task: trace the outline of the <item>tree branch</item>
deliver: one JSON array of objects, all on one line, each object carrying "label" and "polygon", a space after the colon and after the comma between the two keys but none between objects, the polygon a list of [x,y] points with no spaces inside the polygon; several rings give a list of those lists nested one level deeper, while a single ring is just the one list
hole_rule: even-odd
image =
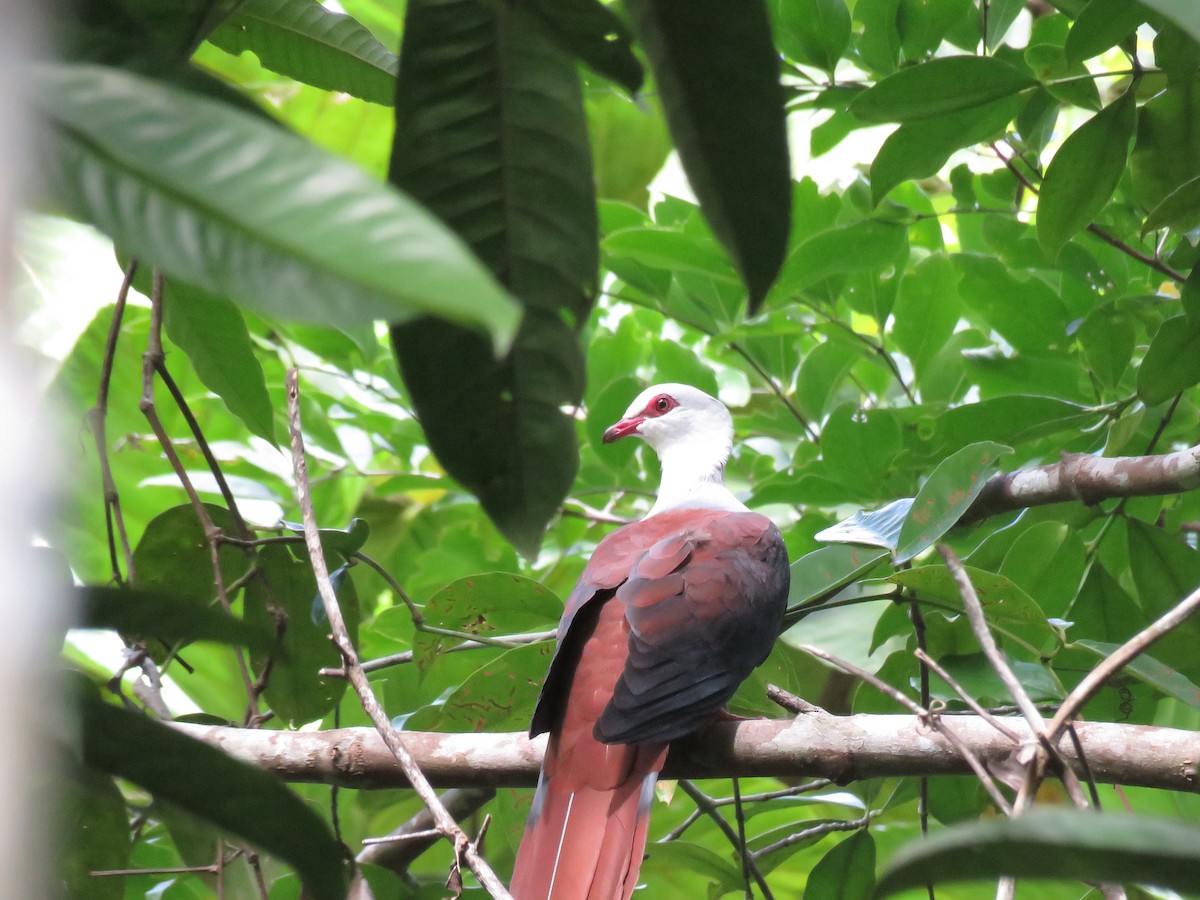
[{"label": "tree branch", "polygon": [[1200,488],[1200,444],[1186,449],[1167,454],[1129,457],[1098,457],[1085,454],[1063,454],[1059,462],[1041,467],[996,475],[989,480],[962,518],[963,523],[975,522],[1006,511],[1073,500],[1091,504],[1110,498],[1173,494]]},{"label": "tree branch", "polygon": [[[813,711],[795,719],[716,722],[689,738],[673,744],[663,778],[825,777],[841,783],[872,777],[971,774],[967,764],[949,742],[908,715],[861,715],[844,717]],[[408,785],[393,756],[373,729],[355,728],[310,732],[266,732],[231,727],[175,723],[175,728],[288,781],[336,784],[361,789],[403,787]],[[1200,739],[1195,732],[1176,729],[1082,721],[1075,726],[1093,775],[1098,782],[1195,792],[1200,790]],[[530,740],[524,733],[456,734],[405,732],[404,744],[430,783],[445,787],[533,787],[540,767],[546,739]],[[954,716],[954,732],[984,763],[998,763],[1010,755],[1013,742],[977,716]],[[1023,741],[1036,739],[1023,720],[1014,717],[1006,723]],[[1058,749],[1065,761],[1078,769],[1080,765],[1071,741],[1063,740]]]}]

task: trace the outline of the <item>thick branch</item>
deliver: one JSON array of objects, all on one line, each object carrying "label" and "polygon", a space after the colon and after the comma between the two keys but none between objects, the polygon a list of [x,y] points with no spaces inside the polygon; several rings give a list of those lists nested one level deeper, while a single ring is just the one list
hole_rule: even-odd
[{"label": "thick branch", "polygon": [[988,481],[975,501],[963,516],[962,522],[978,521],[1002,512],[1071,500],[1092,504],[1108,498],[1172,494],[1200,488],[1200,445],[1163,455],[1106,458],[1082,454],[1064,454],[1058,463],[994,476]]},{"label": "thick branch", "polygon": [[[716,723],[673,747],[663,777],[711,778],[736,776],[826,777],[841,783],[870,777],[970,774],[966,762],[944,738],[924,727],[912,716],[886,715],[833,716],[827,713],[811,713],[792,719]],[[356,728],[314,732],[273,732],[178,723],[174,727],[288,781],[331,783],[360,789],[407,786],[391,753],[372,729]],[[1200,734],[1176,729],[1082,721],[1076,727],[1094,778],[1101,782],[1194,792],[1200,790]],[[516,787],[535,785],[545,738],[532,741],[522,733],[452,734],[405,732],[405,745],[431,784],[448,787]],[[1001,762],[1012,752],[1012,742],[982,719],[965,715],[949,717],[957,736],[985,763]],[[1078,769],[1078,759],[1069,739],[1059,743],[1062,759]],[[1023,719],[1004,720],[1024,740],[1033,739]]]}]

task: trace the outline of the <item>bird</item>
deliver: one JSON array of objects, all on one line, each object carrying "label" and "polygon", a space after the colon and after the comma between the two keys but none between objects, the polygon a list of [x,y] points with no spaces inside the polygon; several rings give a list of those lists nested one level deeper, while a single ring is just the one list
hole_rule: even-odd
[{"label": "bird", "polygon": [[609,533],[597,546],[566,603],[557,633],[557,645],[532,718],[530,736],[550,732],[538,785],[516,860],[510,890],[515,900],[628,900],[638,883],[656,782],[671,744],[718,715],[745,678],[766,659],[780,631],[789,587],[788,555],[779,530],[767,517],[749,510],[724,484],[724,469],[733,444],[733,420],[723,402],[688,384],[664,383],[646,389],[634,399],[622,418],[603,433],[604,444],[637,436],[658,454],[662,471],[657,498],[645,517]]}]

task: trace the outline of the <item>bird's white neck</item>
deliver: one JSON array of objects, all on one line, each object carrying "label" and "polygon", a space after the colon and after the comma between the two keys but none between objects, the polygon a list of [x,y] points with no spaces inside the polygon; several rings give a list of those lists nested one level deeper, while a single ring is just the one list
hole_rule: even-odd
[{"label": "bird's white neck", "polygon": [[648,513],[647,517],[671,510],[689,508],[720,509],[734,511],[747,511],[745,507],[724,484],[724,465],[730,449],[729,444],[707,445],[691,442],[676,442],[657,448],[662,470],[662,475],[656,502]]}]

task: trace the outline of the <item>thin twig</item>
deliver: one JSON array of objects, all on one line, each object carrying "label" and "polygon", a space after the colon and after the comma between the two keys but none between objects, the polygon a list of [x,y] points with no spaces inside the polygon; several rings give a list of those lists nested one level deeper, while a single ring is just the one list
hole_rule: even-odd
[{"label": "thin twig", "polygon": [[922,707],[900,691],[877,678],[874,674],[818,648],[803,644],[800,649],[828,662],[868,683],[914,713],[925,724],[945,737],[973,771],[998,808],[1007,815],[1011,815],[1012,807],[996,786],[991,776],[981,762],[964,742],[933,712]]},{"label": "thin twig", "polygon": [[[550,630],[541,632],[493,637],[486,643],[476,639],[466,640],[459,644],[443,649],[440,653],[450,653],[496,646],[509,648],[548,641],[556,639],[557,631]],[[364,672],[372,672],[399,665],[409,664],[414,661],[414,651],[404,651],[399,653],[361,662],[361,666]],[[321,677],[346,677],[346,669],[339,667],[328,667],[318,670]]]},{"label": "thin twig", "polygon": [[871,810],[856,820],[828,822],[821,823],[788,836],[751,854],[752,858],[756,861],[769,854],[813,838],[817,838],[841,831],[856,831],[866,827],[873,814]]},{"label": "thin twig", "polygon": [[954,690],[959,696],[974,712],[1015,743],[1019,744],[1021,740],[1020,736],[980,704],[939,664],[922,649],[918,648],[914,653],[917,659],[924,663]]},{"label": "thin twig", "polygon": [[681,779],[678,783],[680,788],[696,803],[697,808],[710,817],[730,843],[743,857],[743,864],[759,888],[766,900],[773,900],[773,895],[761,871],[755,861],[756,854],[742,854],[743,846],[739,843],[737,834],[720,813],[709,797],[689,780]]},{"label": "thin twig", "polygon": [[119,537],[125,563],[126,578],[130,581],[136,579],[131,545],[121,509],[119,496],[112,473],[108,455],[106,424],[109,394],[117,344],[129,291],[139,263],[134,258],[126,269],[117,297],[106,343],[100,375],[96,404],[87,416],[96,446],[101,474],[109,550],[113,579],[116,584],[123,583],[116,548],[116,537]]},{"label": "thin twig", "polygon": [[509,900],[510,895],[474,845],[450,815],[409,753],[375,695],[359,662],[357,652],[351,641],[329,577],[309,489],[300,415],[298,372],[293,368],[288,370],[286,383],[291,445],[298,503],[301,509],[307,547],[315,578],[335,644],[342,654],[349,681],[356,690],[361,704],[412,786],[432,815],[437,829],[447,838],[491,897]]}]

